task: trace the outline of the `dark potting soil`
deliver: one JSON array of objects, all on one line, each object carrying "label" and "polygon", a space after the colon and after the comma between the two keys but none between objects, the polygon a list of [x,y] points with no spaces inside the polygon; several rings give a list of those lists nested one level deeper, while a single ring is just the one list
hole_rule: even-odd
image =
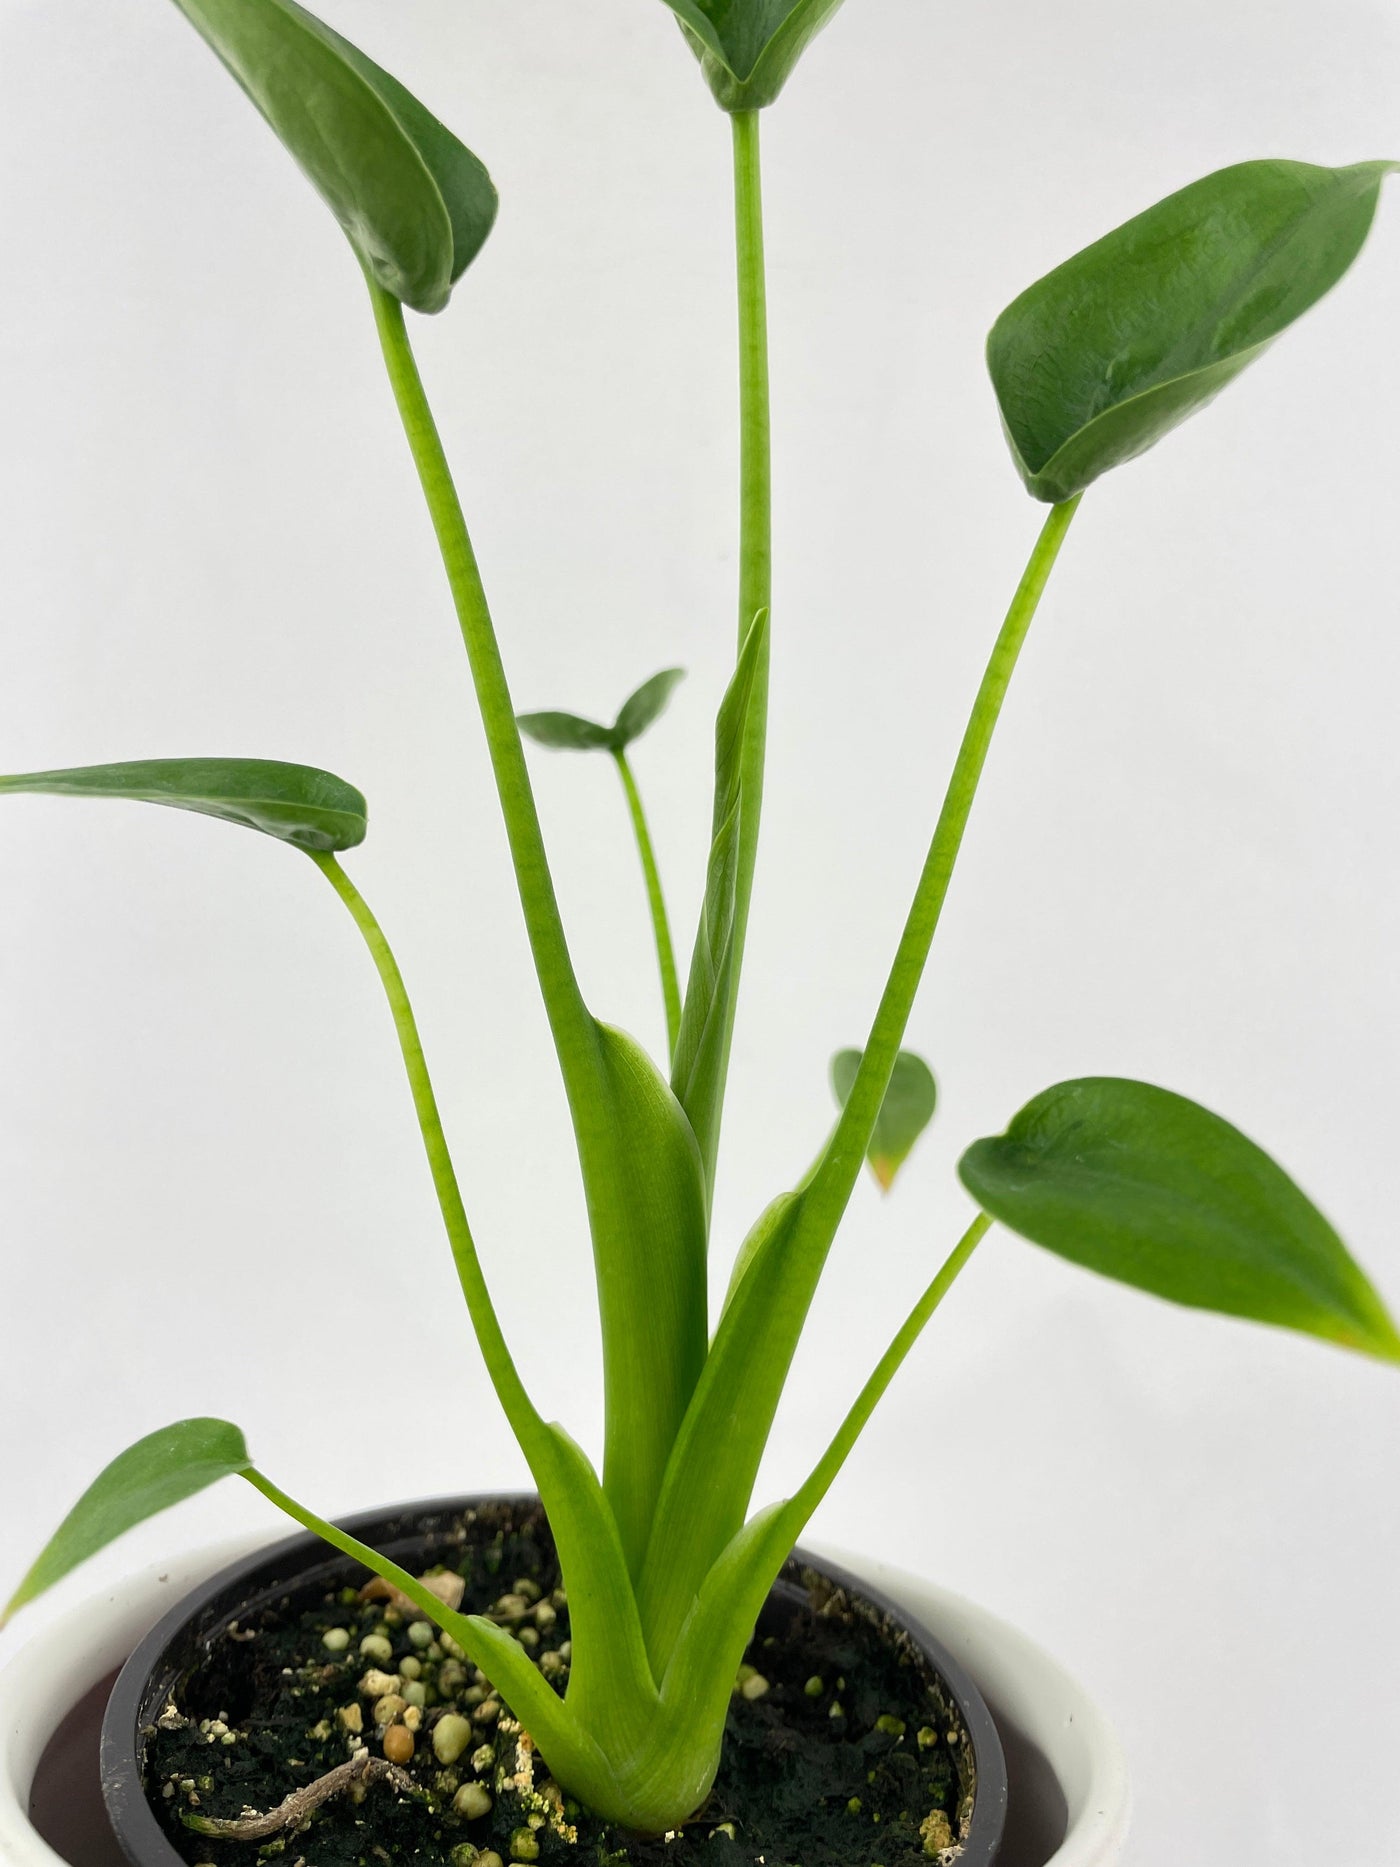
[{"label": "dark potting soil", "polygon": [[[483,1675],[401,1599],[386,1598],[382,1583],[284,1597],[223,1630],[147,1732],[146,1793],[174,1847],[192,1867],[510,1867],[892,1867],[923,1867],[953,1859],[971,1771],[967,1739],[924,1658],[868,1607],[806,1573],[783,1624],[763,1621],[735,1683],[720,1774],[705,1807],[671,1836],[643,1839],[598,1820],[563,1794]],[[461,1546],[427,1574],[462,1579],[462,1611],[488,1613],[509,1627],[562,1694],[570,1660],[568,1607],[544,1517],[484,1509],[463,1520]],[[195,1825],[272,1814],[292,1795],[338,1772],[336,1791],[281,1826],[249,1838],[213,1838]]]}]

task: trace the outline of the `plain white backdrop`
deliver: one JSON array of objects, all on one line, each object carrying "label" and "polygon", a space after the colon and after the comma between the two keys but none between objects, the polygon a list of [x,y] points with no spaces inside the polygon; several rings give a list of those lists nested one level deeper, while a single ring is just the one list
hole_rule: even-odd
[{"label": "plain white backdrop", "polygon": [[[458,641],[348,247],[281,150],[174,9],[158,0],[0,0],[0,767],[13,770],[143,755],[238,753],[324,763],[367,791],[373,829],[348,865],[389,928],[416,997],[476,1231],[516,1352],[542,1406],[596,1445],[598,1365],[581,1197]],[[888,1203],[862,1185],[815,1312],[762,1481],[767,1497],[796,1483],[966,1215],[955,1158],[1048,1083],[1085,1072],[1140,1075],[1205,1100],[1278,1155],[1400,1305],[1398,1040],[1400,200],[1389,199],[1353,276],[1211,410],[1087,498],[1009,701],[912,1033],[943,1084],[941,1115]],[[718,1196],[716,1281],[759,1207],[804,1169],[829,1120],[828,1055],[863,1038],[985,654],[1041,517],[1010,468],[980,357],[985,329],[1016,291],[1107,228],[1217,165],[1266,154],[1337,163],[1400,153],[1400,20],[1389,0],[850,0],[765,121],[776,434],[775,710],[765,842]],[[94,1470],[139,1433],[192,1412],[240,1421],[267,1470],[324,1511],[524,1480],[458,1302],[382,1000],[354,930],[311,867],[275,843],[178,813],[20,798],[0,808],[0,1206],[3,1240],[1,1579],[15,1576]],[[1168,1309],[993,1234],[889,1398],[813,1530],[959,1587],[1021,1624],[1079,1671],[1120,1724],[1139,1788],[1136,1867],[1394,1866],[1400,1714],[1400,1381],[1321,1345]],[[659,666],[689,667],[671,714],[637,752],[682,947],[689,948],[706,845],[710,724],[732,653],[736,419],[727,129],[659,0],[324,0],[327,17],[400,75],[484,157],[503,193],[499,229],[444,317],[412,324],[476,534],[518,703],[604,715]],[[538,794],[581,975],[596,1010],[655,1043],[661,1027],[639,876],[608,762],[539,754]],[[146,1556],[275,1517],[231,1486],[136,1534],[31,1617],[32,1625]]]}]

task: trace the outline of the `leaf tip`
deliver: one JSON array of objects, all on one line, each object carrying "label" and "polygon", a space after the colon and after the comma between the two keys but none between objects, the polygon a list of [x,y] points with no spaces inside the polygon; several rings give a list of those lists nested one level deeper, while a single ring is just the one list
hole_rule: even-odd
[{"label": "leaf tip", "polygon": [[1400,1367],[1400,1331],[1386,1311],[1381,1311],[1381,1324],[1370,1341],[1361,1345],[1365,1352],[1390,1365]]}]

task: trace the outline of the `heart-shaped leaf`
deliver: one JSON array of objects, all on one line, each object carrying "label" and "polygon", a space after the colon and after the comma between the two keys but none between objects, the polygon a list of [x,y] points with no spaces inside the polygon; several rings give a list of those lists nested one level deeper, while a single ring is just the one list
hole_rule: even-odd
[{"label": "heart-shaped leaf", "polygon": [[217,817],[258,831],[310,852],[344,851],[365,840],[368,810],[361,792],[325,770],[276,761],[247,759],[165,759],[136,761],[0,777],[0,791],[94,797],[118,797],[159,804]]},{"label": "heart-shaped leaf", "polygon": [[123,1452],[100,1474],[64,1520],[0,1614],[0,1627],[17,1611],[128,1530],[225,1477],[253,1469],[243,1436],[237,1427],[216,1419],[192,1419],[158,1430]]},{"label": "heart-shaped leaf", "polygon": [[665,710],[675,686],[684,678],[684,669],[667,669],[650,678],[625,701],[611,728],[566,712],[548,711],[519,715],[516,720],[522,732],[537,743],[554,749],[623,751],[655,722]]},{"label": "heart-shaped leaf", "polygon": [[761,109],[774,101],[811,40],[836,12],[842,0],[664,0],[678,19],[719,105],[729,112]]},{"label": "heart-shaped leaf", "polygon": [[294,0],[175,0],[226,66],[327,202],[365,268],[384,289],[415,311],[434,312],[446,306],[453,286],[485,242],[494,222],[498,197],[483,165],[396,80]]},{"label": "heart-shaped leaf", "polygon": [[[937,1100],[936,1080],[928,1065],[915,1053],[900,1050],[866,1155],[877,1180],[885,1192],[890,1189],[898,1172],[933,1117]],[[855,1082],[863,1052],[849,1048],[834,1055],[831,1065],[831,1084],[838,1103],[844,1108]]]},{"label": "heart-shaped leaf", "polygon": [[1395,163],[1373,162],[1337,169],[1270,159],[1226,168],[1170,196],[1089,247],[1029,288],[998,318],[988,340],[988,362],[1015,463],[1032,495],[1053,504],[1071,498],[1108,470],[1137,456],[1207,403],[1343,276],[1360,251],[1376,211],[1380,186]]},{"label": "heart-shaped leaf", "polygon": [[1018,1114],[1004,1136],[976,1142],[959,1163],[962,1182],[986,1211],[1025,1237],[1072,1262],[1178,1303],[1295,1329],[1392,1361],[1400,1361],[1400,1336],[1374,1289],[1323,1216],[1272,1159],[1230,1124],[1183,1097],[1140,1082],[1092,1077],[1062,1084],[1039,1095]]}]

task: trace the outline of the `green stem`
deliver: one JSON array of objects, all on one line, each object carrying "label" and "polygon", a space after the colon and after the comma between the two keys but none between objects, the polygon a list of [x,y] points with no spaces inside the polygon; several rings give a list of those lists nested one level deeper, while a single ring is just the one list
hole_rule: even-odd
[{"label": "green stem", "polygon": [[307,852],[351,914],[375,963],[389,1004],[436,1193],[468,1311],[495,1391],[527,1457],[531,1457],[532,1443],[546,1430],[520,1379],[494,1309],[468,1221],[441,1119],[418,1028],[403,977],[384,933],[365,900],[332,853]]},{"label": "green stem", "polygon": [[428,1618],[452,1637],[502,1694],[513,1713],[527,1726],[553,1772],[562,1780],[579,1785],[584,1793],[593,1783],[607,1783],[609,1772],[605,1757],[513,1637],[480,1616],[450,1611],[423,1583],[400,1566],[305,1507],[253,1467],[241,1474],[252,1487],[303,1527],[399,1589]]},{"label": "green stem", "polygon": [[593,1246],[603,1344],[605,1399],[604,1489],[618,1519],[629,1561],[639,1561],[662,1471],[703,1359],[706,1343],[704,1188],[693,1139],[661,1078],[653,1082],[650,1060],[631,1056],[625,1039],[596,1022],[582,999],[564,934],[512,702],[470,537],[405,329],[402,306],[371,282],[370,289],[386,364],[440,546],[470,663],[534,959],[572,1118]]},{"label": "green stem", "polygon": [[791,1498],[758,1514],[739,1530],[685,1606],[688,1616],[666,1666],[662,1689],[662,1705],[701,1706],[717,1665],[731,1675],[752,1635],[753,1624],[769,1588],[839,1471],[897,1371],[991,1224],[990,1218],[979,1213],[910,1314],[808,1479]]},{"label": "green stem", "polygon": [[791,1538],[794,1542],[826,1494],[896,1374],[993,1221],[988,1215],[979,1213],[908,1316],[862,1390],[811,1475],[784,1509],[792,1513]]},{"label": "green stem", "polygon": [[[732,114],[739,346],[740,432],[740,513],[738,645],[741,651],[758,613],[772,610],[772,517],[771,422],[766,278],[760,149],[760,112],[751,111]],[[741,764],[741,799],[732,936],[732,974],[725,1004],[718,1089],[708,1133],[701,1136],[709,1184],[713,1182],[757,857],[765,771],[771,628],[761,649],[754,677]]]},{"label": "green stem", "polygon": [[837,1224],[859,1175],[932,946],[995,729],[1022,648],[1082,495],[1051,508],[994,646],[968,722],[921,877],[853,1087],[806,1199],[806,1217],[820,1226],[828,1219]]},{"label": "green stem", "polygon": [[741,509],[739,622],[738,642],[740,649],[758,612],[771,608],[772,586],[771,482],[771,425],[765,259],[760,148],[760,112],[752,111],[732,115],[739,329],[739,366],[741,430]]},{"label": "green stem", "polygon": [[513,706],[475,553],[452,477],[406,331],[402,304],[370,279],[370,293],[389,377],[437,538],[467,652],[504,820],[532,953],[576,1125],[584,1118],[599,1069],[595,1025],[579,990],[562,923]]},{"label": "green stem", "polygon": [[1002,626],[972,711],[917,890],[854,1085],[827,1148],[802,1187],[769,1209],[761,1241],[730,1296],[668,1466],[638,1592],[653,1668],[660,1674],[702,1579],[744,1522],[764,1448],[824,1265],[860,1172],[937,928],[990,743],[1022,645],[1077,506],[1078,498],[1052,508]]},{"label": "green stem", "polygon": [[681,1001],[672,938],[655,854],[639,790],[625,750],[617,749],[613,755],[623,784],[633,825],[644,875],[655,939],[666,1016],[668,1039],[668,1059],[674,1056],[681,1020]]}]

